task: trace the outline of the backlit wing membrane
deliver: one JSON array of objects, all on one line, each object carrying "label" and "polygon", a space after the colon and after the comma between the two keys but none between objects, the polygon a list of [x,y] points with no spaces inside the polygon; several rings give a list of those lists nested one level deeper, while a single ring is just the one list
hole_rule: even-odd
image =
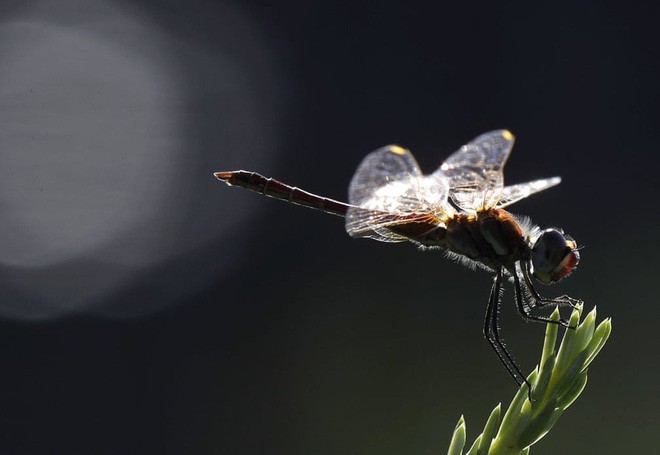
[{"label": "backlit wing membrane", "polygon": [[387,242],[397,242],[410,240],[405,236],[395,233],[390,228],[399,225],[413,223],[418,219],[426,224],[430,213],[441,217],[447,210],[448,185],[444,176],[440,174],[427,176],[423,176],[415,159],[409,151],[397,146],[387,146],[373,152],[366,157],[359,166],[351,182],[349,189],[349,203],[354,206],[349,209],[346,216],[346,231],[353,237],[366,237]]},{"label": "backlit wing membrane", "polygon": [[373,198],[374,194],[390,183],[404,180],[411,177],[417,177],[422,175],[416,160],[408,150],[395,145],[389,145],[376,150],[365,157],[358,167],[350,183],[349,190],[349,204],[360,206]]},{"label": "backlit wing membrane", "polygon": [[473,213],[479,210],[494,207],[500,199],[504,185],[503,180],[503,168],[514,144],[514,137],[508,130],[497,130],[482,135],[462,147],[448,158],[435,173],[445,176],[449,185],[449,194],[455,204],[466,212]]},{"label": "backlit wing membrane", "polygon": [[525,183],[508,186],[503,189],[500,199],[497,204],[497,208],[503,208],[529,196],[530,195],[544,190],[559,184],[561,181],[561,177],[553,177],[551,178],[537,180]]},{"label": "backlit wing membrane", "polygon": [[349,210],[346,221],[346,231],[354,238],[369,238],[384,242],[397,242],[410,241],[443,225],[441,220],[431,212],[417,212],[408,214],[379,212],[358,207],[354,207]]},{"label": "backlit wing membrane", "polygon": [[455,210],[448,202],[449,197],[463,212],[472,213],[495,207],[503,208],[530,195],[558,184],[561,178],[555,177],[504,187],[503,168],[511,151],[514,141],[513,135],[507,130],[497,130],[482,135],[462,147],[448,158],[435,173],[423,176],[416,161],[408,150],[394,145],[381,148],[368,155],[359,166],[349,186],[349,201],[351,205],[346,214],[346,231],[353,237],[366,237],[386,242],[399,242],[414,239],[413,233],[423,235],[426,231],[442,225],[446,219],[454,216]]}]

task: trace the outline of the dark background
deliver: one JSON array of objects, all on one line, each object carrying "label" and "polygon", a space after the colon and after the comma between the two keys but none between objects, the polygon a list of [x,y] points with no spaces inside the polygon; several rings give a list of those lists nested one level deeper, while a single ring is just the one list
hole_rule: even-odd
[{"label": "dark background", "polygon": [[[489,2],[169,1],[67,0],[46,2],[4,1],[0,7],[0,208],[3,239],[0,243],[0,453],[6,454],[172,453],[201,454],[421,454],[444,453],[459,415],[466,415],[469,443],[478,435],[492,407],[511,398],[516,388],[480,334],[491,277],[457,266],[437,252],[348,238],[340,219],[225,187],[210,176],[214,170],[250,169],[343,201],[354,169],[367,152],[391,142],[410,147],[427,173],[435,169],[444,157],[482,132],[505,127],[517,134],[517,145],[505,172],[508,184],[560,174],[562,185],[514,205],[513,212],[529,215],[541,226],[562,226],[584,246],[579,271],[544,294],[573,294],[613,319],[613,336],[591,369],[587,389],[547,436],[532,449],[532,453],[647,453],[658,445],[658,227],[657,202],[659,91],[657,12],[625,4],[596,2],[504,3]],[[544,328],[517,318],[509,289],[501,320],[505,338],[526,372],[536,364]]]}]

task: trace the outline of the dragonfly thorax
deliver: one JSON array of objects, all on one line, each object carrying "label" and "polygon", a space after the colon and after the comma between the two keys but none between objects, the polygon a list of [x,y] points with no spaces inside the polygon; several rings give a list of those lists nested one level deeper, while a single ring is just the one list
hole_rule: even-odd
[{"label": "dragonfly thorax", "polygon": [[510,213],[502,209],[493,208],[472,214],[457,214],[446,223],[445,246],[450,252],[460,255],[494,270],[504,267],[505,269],[512,270],[516,262],[529,259],[531,251],[524,234],[519,224]]}]

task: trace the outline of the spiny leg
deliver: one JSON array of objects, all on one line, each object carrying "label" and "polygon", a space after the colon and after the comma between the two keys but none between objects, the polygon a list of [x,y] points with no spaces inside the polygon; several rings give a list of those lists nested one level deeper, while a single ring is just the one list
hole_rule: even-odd
[{"label": "spiny leg", "polygon": [[557,305],[562,306],[570,306],[571,308],[575,308],[579,305],[584,304],[581,300],[573,298],[565,294],[561,296],[553,298],[546,298],[541,296],[535,289],[529,275],[529,264],[525,267],[520,267],[526,288],[527,288],[535,302],[535,306]]},{"label": "spiny leg", "polygon": [[531,386],[518,366],[512,357],[506,349],[499,335],[498,318],[499,309],[502,297],[502,270],[499,269],[494,279],[489,298],[484,327],[484,335],[502,363],[519,386],[525,383],[528,387],[528,394],[531,393]]},{"label": "spiny leg", "polygon": [[541,307],[546,304],[532,305],[527,305],[525,301],[524,291],[528,290],[535,302],[537,301],[534,295],[534,289],[524,285],[519,275],[523,275],[523,281],[524,279],[524,275],[521,268],[516,262],[515,271],[513,274],[516,304],[519,313],[525,320],[539,322],[559,324],[564,327],[570,327],[569,323],[566,319],[562,318],[555,320],[545,316],[539,316],[531,314],[532,307],[537,306]]}]

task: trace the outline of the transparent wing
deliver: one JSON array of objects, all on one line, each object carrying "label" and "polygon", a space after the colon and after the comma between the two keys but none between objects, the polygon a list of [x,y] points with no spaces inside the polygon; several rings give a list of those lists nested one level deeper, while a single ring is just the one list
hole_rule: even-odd
[{"label": "transparent wing", "polygon": [[395,145],[390,145],[381,148],[371,153],[364,158],[358,167],[350,183],[349,190],[349,203],[359,206],[372,199],[373,195],[389,183],[402,181],[411,177],[418,177],[422,174],[416,161],[409,150]]},{"label": "transparent wing", "polygon": [[352,207],[347,214],[346,229],[350,236],[357,238],[368,238],[385,242],[400,242],[413,240],[417,237],[427,233],[443,225],[441,220],[431,213],[416,213],[400,214],[374,211],[357,207]]},{"label": "transparent wing", "polygon": [[551,177],[553,178],[541,179],[525,183],[508,186],[503,189],[501,196],[497,204],[497,208],[502,208],[510,205],[533,194],[544,190],[559,184],[561,181],[561,177]]},{"label": "transparent wing", "polygon": [[448,191],[448,185],[445,177],[441,174],[428,176],[423,176],[415,159],[409,151],[397,146],[386,146],[367,155],[358,167],[349,187],[349,203],[354,206],[346,213],[346,230],[352,237],[366,237],[387,242],[407,241],[409,237],[393,232],[390,228],[414,221],[416,216],[423,218],[430,213],[445,213]]},{"label": "transparent wing", "polygon": [[445,175],[449,186],[449,194],[454,203],[463,210],[470,212],[494,207],[500,199],[504,185],[503,174],[503,168],[514,144],[514,136],[507,130],[497,130],[482,135],[462,147],[447,159],[435,173]]}]

